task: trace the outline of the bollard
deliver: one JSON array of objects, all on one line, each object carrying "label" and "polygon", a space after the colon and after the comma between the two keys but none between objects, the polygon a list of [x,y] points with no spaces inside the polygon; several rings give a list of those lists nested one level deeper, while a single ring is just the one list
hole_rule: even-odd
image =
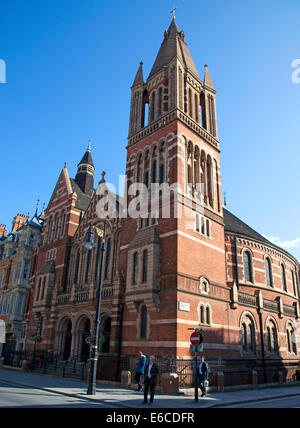
[{"label": "bollard", "polygon": [[125,388],[128,388],[131,384],[131,372],[129,371],[122,371],[121,376],[121,386]]},{"label": "bollard", "polygon": [[172,395],[176,395],[179,391],[179,386],[178,375],[175,373],[163,373],[161,377],[161,382],[162,392],[166,394]]},{"label": "bollard", "polygon": [[218,392],[224,392],[224,373],[219,371],[218,373],[217,371],[217,388]]},{"label": "bollard", "polygon": [[252,389],[257,389],[258,385],[258,372],[254,370],[252,370],[251,375],[251,381]]}]

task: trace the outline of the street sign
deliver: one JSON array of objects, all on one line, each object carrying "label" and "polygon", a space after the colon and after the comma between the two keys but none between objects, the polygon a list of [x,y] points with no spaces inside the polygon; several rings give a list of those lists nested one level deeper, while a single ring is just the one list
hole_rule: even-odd
[{"label": "street sign", "polygon": [[190,347],[190,351],[195,353],[198,352],[198,353],[203,352],[204,347],[203,344],[198,344],[200,345],[196,346],[191,345]]},{"label": "street sign", "polygon": [[198,332],[194,332],[194,334],[193,332],[190,338],[190,341],[193,346],[198,346],[201,342],[201,338],[199,333]]}]

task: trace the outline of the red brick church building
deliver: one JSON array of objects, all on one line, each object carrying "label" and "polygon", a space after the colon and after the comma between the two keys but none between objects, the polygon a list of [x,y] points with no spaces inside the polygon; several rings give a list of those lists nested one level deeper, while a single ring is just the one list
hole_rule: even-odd
[{"label": "red brick church building", "polygon": [[[86,340],[93,332],[100,267],[103,227],[106,220],[101,317],[101,334],[104,338],[100,360],[106,356],[119,363],[123,357],[136,355],[140,349],[148,355],[181,360],[191,359],[190,340],[191,328],[203,328],[204,354],[211,360],[229,367],[271,367],[281,366],[289,379],[295,376],[300,363],[297,329],[299,317],[299,264],[295,258],[263,237],[224,208],[222,202],[219,141],[215,89],[207,65],[202,79],[191,57],[185,36],[173,18],[148,78],[144,82],[143,63],[139,67],[132,88],[126,171],[127,186],[123,197],[99,194],[94,185],[94,166],[90,145],[79,165],[75,179],[70,178],[66,164],[61,172],[46,211],[41,243],[37,260],[32,297],[28,338],[35,333],[37,320],[43,341],[37,345],[38,349],[66,359],[74,358],[84,362],[88,358],[89,348]],[[114,216],[99,216],[99,207],[104,197],[106,210],[111,199],[116,201]],[[94,249],[86,249],[84,243],[91,225],[93,232]],[[102,177],[101,185],[109,180],[109,172]],[[159,189],[155,198],[151,199],[153,187]],[[28,339],[27,350],[32,349],[33,343]]]}]

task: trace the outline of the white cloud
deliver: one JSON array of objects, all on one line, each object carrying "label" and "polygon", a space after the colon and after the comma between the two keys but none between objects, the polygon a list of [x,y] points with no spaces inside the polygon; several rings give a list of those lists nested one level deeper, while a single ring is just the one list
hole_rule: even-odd
[{"label": "white cloud", "polygon": [[276,245],[285,249],[291,249],[295,248],[300,247],[300,237],[293,240],[287,241],[280,241],[282,240],[278,237],[269,237],[265,235],[263,235],[264,237]]}]

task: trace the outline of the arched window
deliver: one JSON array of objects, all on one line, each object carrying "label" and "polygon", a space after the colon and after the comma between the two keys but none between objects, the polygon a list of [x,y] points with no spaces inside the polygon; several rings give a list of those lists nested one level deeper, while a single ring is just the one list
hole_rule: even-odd
[{"label": "arched window", "polygon": [[287,288],[286,273],[284,265],[282,263],[281,267],[281,271],[282,283],[283,289],[286,293],[287,292]]},{"label": "arched window", "polygon": [[142,279],[143,283],[145,283],[147,282],[148,270],[148,251],[146,250],[144,250],[143,255],[143,275]]},{"label": "arched window", "polygon": [[162,87],[159,88],[158,101],[158,116],[159,118],[162,114],[162,99],[163,91]]},{"label": "arched window", "polygon": [[156,183],[157,181],[157,162],[155,159],[152,164],[152,183]]},{"label": "arched window", "polygon": [[201,324],[204,324],[205,322],[205,313],[204,306],[201,306],[200,311],[200,320]]},{"label": "arched window", "polygon": [[295,331],[294,327],[290,324],[287,328],[287,336],[288,352],[291,354],[297,355],[297,347],[296,342]]},{"label": "arched window", "polygon": [[151,122],[153,122],[155,118],[155,92],[153,92],[151,99]]},{"label": "arched window", "polygon": [[74,278],[74,284],[78,284],[79,269],[80,263],[80,252],[78,249],[76,259],[75,271]]},{"label": "arched window", "polygon": [[104,279],[108,280],[110,266],[111,250],[111,239],[109,239],[107,243],[106,254],[105,270]]},{"label": "arched window", "polygon": [[133,277],[132,279],[133,285],[137,285],[138,277],[138,254],[136,251],[133,256]]},{"label": "arched window", "polygon": [[265,264],[266,268],[266,275],[267,283],[268,287],[272,287],[273,289],[273,282],[272,273],[271,262],[269,258],[266,258]]},{"label": "arched window", "polygon": [[242,337],[242,343],[243,351],[247,352],[247,328],[246,324],[242,324],[242,333],[241,331]]},{"label": "arched window", "polygon": [[209,306],[207,306],[206,311],[206,324],[209,325],[211,324],[211,311]]},{"label": "arched window", "polygon": [[244,255],[244,262],[245,274],[245,278],[246,282],[253,282],[252,273],[252,269],[251,256],[249,251],[246,251]]},{"label": "arched window", "polygon": [[161,164],[160,167],[160,181],[159,179],[160,184],[164,183],[165,181],[165,171],[164,164]]},{"label": "arched window", "polygon": [[268,326],[267,329],[267,335],[268,351],[271,353],[277,353],[278,349],[277,329],[273,321],[270,321]]},{"label": "arched window", "polygon": [[148,316],[147,306],[143,306],[141,310],[141,321],[140,338],[142,339],[146,339],[147,337]]},{"label": "arched window", "polygon": [[244,319],[244,321],[241,327],[242,346],[244,352],[255,352],[255,347],[256,343],[255,338],[255,328],[253,320],[248,316]]},{"label": "arched window", "polygon": [[291,270],[292,280],[293,288],[294,296],[298,296],[297,295],[296,285],[294,272],[295,271]]},{"label": "arched window", "polygon": [[88,250],[87,255],[86,269],[85,276],[85,284],[88,284],[89,280],[89,274],[91,262],[91,258],[92,252],[91,250]]}]

